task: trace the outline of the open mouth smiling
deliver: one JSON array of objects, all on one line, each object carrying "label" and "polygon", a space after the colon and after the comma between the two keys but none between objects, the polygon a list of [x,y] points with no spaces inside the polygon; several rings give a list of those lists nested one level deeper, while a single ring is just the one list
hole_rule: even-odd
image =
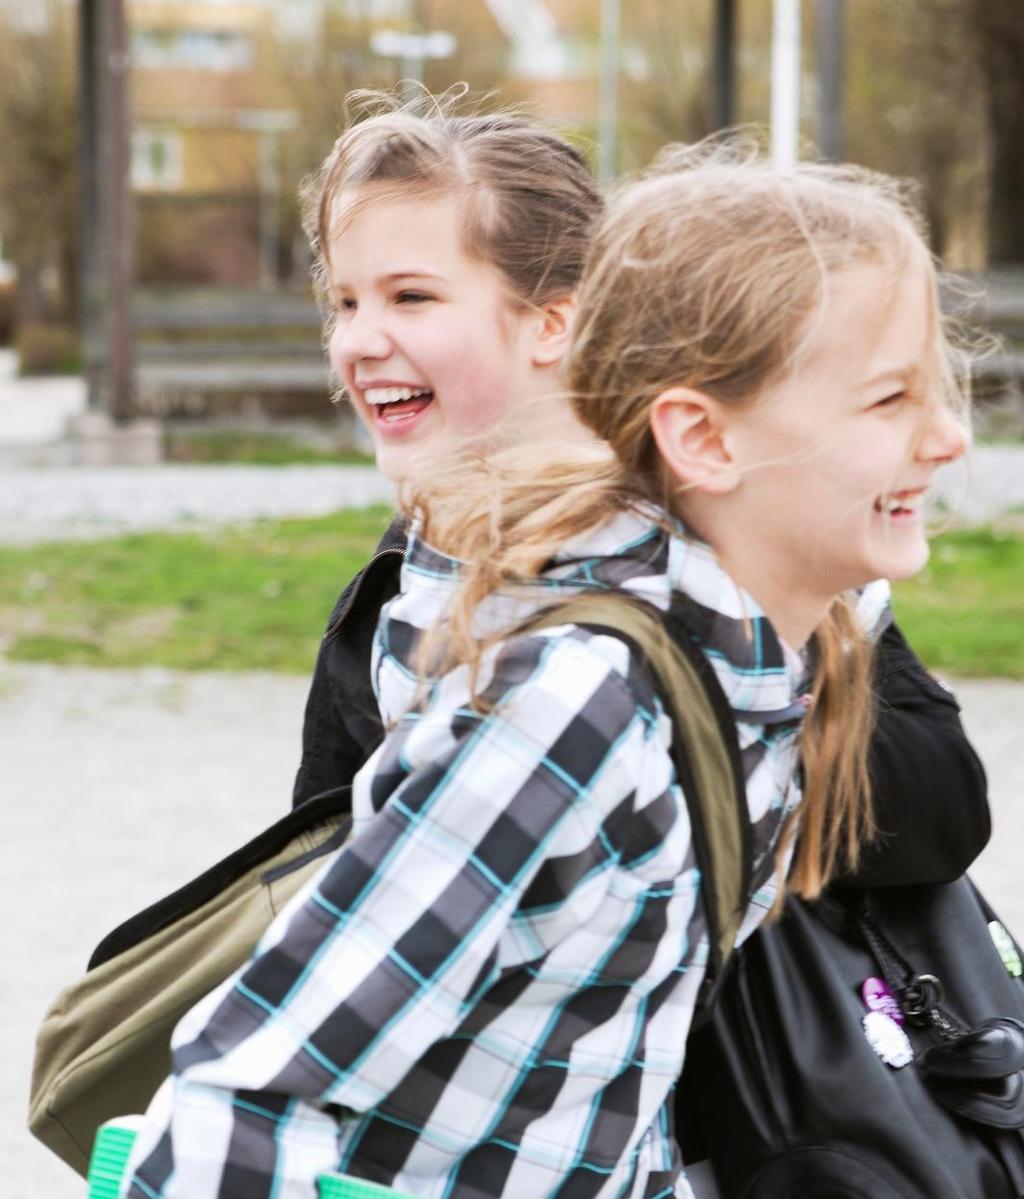
[{"label": "open mouth smiling", "polygon": [[400,424],[416,418],[429,407],[435,397],[431,388],[419,386],[372,386],[361,389],[363,398],[373,411],[375,422],[384,425]]},{"label": "open mouth smiling", "polygon": [[892,493],[877,498],[874,503],[874,511],[890,517],[915,517],[920,513],[924,505],[926,492],[923,488]]}]

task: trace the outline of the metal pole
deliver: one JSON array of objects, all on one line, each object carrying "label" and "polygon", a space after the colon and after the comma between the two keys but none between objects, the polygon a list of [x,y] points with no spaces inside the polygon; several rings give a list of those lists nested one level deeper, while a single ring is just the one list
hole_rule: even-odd
[{"label": "metal pole", "polygon": [[280,230],[280,184],[278,166],[278,136],[276,130],[264,129],[259,133],[259,175],[260,259],[259,263],[260,287],[265,290],[273,289],[277,283]]},{"label": "metal pole", "polygon": [[79,312],[83,362],[88,408],[95,411],[100,405],[100,380],[104,359],[102,330],[100,326],[104,290],[99,251],[100,231],[100,210],[98,196],[98,96],[99,88],[97,64],[98,37],[97,0],[81,0],[79,7],[78,40],[80,131],[79,142],[81,246],[81,262],[79,288]]},{"label": "metal pole", "polygon": [[406,9],[408,32],[401,61],[402,99],[404,105],[413,108],[417,107],[422,99],[425,76],[425,56],[423,42],[426,26],[423,19],[422,4],[417,0],[407,0]]},{"label": "metal pole", "polygon": [[715,129],[728,128],[736,122],[735,62],[736,14],[735,0],[716,0],[714,15],[713,45],[712,114],[712,122]]},{"label": "metal pole", "polygon": [[131,296],[133,273],[130,160],[130,121],[128,87],[130,56],[123,0],[108,0],[110,11],[109,85],[110,107],[109,111],[111,174],[109,181],[110,220],[109,224],[111,276],[110,302],[111,392],[110,416],[117,422],[127,422],[134,413],[134,387],[132,353]]},{"label": "metal pole", "polygon": [[795,166],[798,156],[800,95],[800,17],[799,0],[774,0],[772,54],[771,109],[771,155],[774,162],[784,168]]},{"label": "metal pole", "polygon": [[415,108],[422,99],[424,79],[424,57],[422,53],[411,53],[401,58],[402,94],[402,101],[405,106]]},{"label": "metal pole", "polygon": [[83,103],[83,211],[85,240],[83,281],[85,360],[90,407],[121,423],[129,419],[133,410],[133,390],[130,297],[132,274],[127,80],[129,61],[123,0],[84,0],[80,32],[84,40],[81,48]]},{"label": "metal pole", "polygon": [[819,88],[819,149],[825,160],[840,161],[844,156],[843,100],[844,86],[844,0],[817,0],[817,69]]},{"label": "metal pole", "polygon": [[600,57],[598,155],[598,180],[603,185],[609,185],[616,174],[618,142],[618,94],[619,50],[621,19],[620,0],[601,0],[600,21],[601,52]]}]

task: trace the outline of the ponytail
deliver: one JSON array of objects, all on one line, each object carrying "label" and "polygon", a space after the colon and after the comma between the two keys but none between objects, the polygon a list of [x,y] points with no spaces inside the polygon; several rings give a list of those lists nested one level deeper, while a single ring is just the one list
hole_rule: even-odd
[{"label": "ponytail", "polygon": [[876,712],[872,684],[872,649],[860,628],[848,598],[838,597],[812,638],[811,647],[816,663],[810,706],[803,720],[800,744],[803,772],[803,805],[780,842],[779,864],[799,827],[799,837],[789,878],[789,889],[805,899],[817,899],[840,864],[852,870],[856,866],[861,848],[875,833],[867,757]]}]

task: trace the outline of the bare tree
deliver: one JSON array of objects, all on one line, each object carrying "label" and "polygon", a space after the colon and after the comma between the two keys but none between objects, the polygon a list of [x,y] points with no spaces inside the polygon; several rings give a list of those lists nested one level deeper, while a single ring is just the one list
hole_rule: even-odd
[{"label": "bare tree", "polygon": [[850,153],[856,160],[920,180],[936,248],[962,265],[1024,261],[1024,222],[1021,218],[1021,198],[1024,194],[1024,13],[1022,0],[861,0],[847,8],[850,16]]},{"label": "bare tree", "polygon": [[0,175],[0,212],[3,221],[5,252],[18,268],[17,305],[19,322],[71,319],[75,303],[78,227],[76,151],[77,137],[77,106],[71,9],[55,0],[45,0],[45,19],[36,18],[29,28],[19,23],[13,15],[0,8],[0,145],[4,161]]},{"label": "bare tree", "polygon": [[846,153],[852,160],[917,182],[935,249],[958,267],[982,266],[985,254],[984,205],[986,166],[982,95],[969,42],[964,40],[964,0],[860,0],[847,6]]},{"label": "bare tree", "polygon": [[[401,73],[401,63],[376,56],[370,42],[378,23],[367,14],[368,5],[360,10],[333,0],[325,5],[321,35],[312,46],[292,46],[278,55],[275,66],[282,98],[297,114],[297,123],[284,142],[282,160],[284,241],[293,245],[301,243],[300,219],[302,183],[316,171],[346,122],[345,98],[357,88],[395,92]],[[468,81],[473,97],[485,98],[505,83],[505,45],[482,4],[442,5],[421,0],[409,8],[409,30],[419,32],[429,31],[439,24],[454,35],[456,48],[452,57],[423,63],[423,84],[433,95],[441,94],[454,83]],[[302,263],[296,263],[292,274],[303,277]],[[509,100],[507,94],[493,98],[496,104]]]},{"label": "bare tree", "polygon": [[712,17],[710,0],[697,5],[665,4],[658,0],[637,0],[624,8],[624,50],[622,95],[623,165],[627,170],[646,163],[665,142],[696,139],[712,130],[711,77],[711,37]]},{"label": "bare tree", "polygon": [[984,95],[989,154],[989,188],[988,221],[989,257],[993,263],[1024,263],[1024,4],[1019,0],[965,0],[969,27],[974,32],[979,78]]}]

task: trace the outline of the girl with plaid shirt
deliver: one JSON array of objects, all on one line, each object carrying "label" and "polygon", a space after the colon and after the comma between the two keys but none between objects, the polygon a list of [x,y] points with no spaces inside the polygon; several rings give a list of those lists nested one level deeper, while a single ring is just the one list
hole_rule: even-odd
[{"label": "girl with plaid shirt", "polygon": [[[309,1198],[316,1173],[333,1167],[421,1196],[690,1196],[670,1134],[669,1105],[708,948],[685,803],[669,755],[672,729],[645,673],[620,640],[572,626],[513,634],[530,611],[582,590],[623,591],[686,616],[735,713],[755,849],[755,874],[741,939],[771,910],[785,875],[799,894],[815,896],[841,861],[853,860],[869,816],[865,770],[869,644],[885,604],[884,578],[912,574],[927,558],[920,505],[937,468],[965,449],[947,374],[933,269],[914,219],[886,181],[847,169],[804,166],[785,174],[725,144],[672,153],[646,178],[622,188],[600,227],[581,289],[569,374],[573,412],[591,438],[562,436],[525,454],[498,428],[488,429],[488,457],[442,463],[435,441],[406,502],[416,518],[399,594],[381,616],[373,667],[375,692],[391,732],[353,783],[354,835],[273,924],[251,962],[185,1017],[175,1032],[173,1073],[150,1107],[126,1195]],[[337,240],[346,248],[337,349],[363,399],[392,431],[430,410],[433,379],[365,374],[374,299],[365,247],[381,232],[356,193]],[[512,421],[534,419],[524,403]]]}]

